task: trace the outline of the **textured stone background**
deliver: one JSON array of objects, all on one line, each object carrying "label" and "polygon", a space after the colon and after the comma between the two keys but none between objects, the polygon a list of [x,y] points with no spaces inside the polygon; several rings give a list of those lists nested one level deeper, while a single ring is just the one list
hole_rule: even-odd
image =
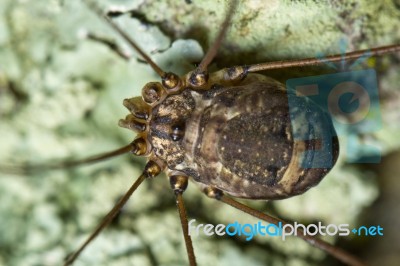
[{"label": "textured stone background", "polygon": [[[159,79],[146,64],[135,58],[126,63],[102,45],[83,38],[87,31],[119,39],[114,33],[79,1],[22,1],[2,0],[0,4],[0,163],[20,164],[24,162],[41,163],[66,158],[79,158],[120,147],[134,138],[130,132],[117,126],[117,121],[127,114],[121,99],[138,95],[145,82]],[[45,172],[24,176],[2,173],[0,177],[0,265],[59,265],[63,258],[80,244],[139,174],[143,161],[127,155],[104,163],[70,170]],[[253,0],[241,3],[232,27],[213,67],[217,68],[234,64],[255,63],[273,60],[312,57],[319,53],[338,53],[340,38],[348,41],[348,51],[400,42],[400,3],[396,1],[382,1],[374,4],[357,1],[298,2]],[[381,238],[351,239],[338,242],[377,264],[393,266],[399,253],[392,244],[396,242],[399,210],[393,199],[396,194],[395,171],[385,163],[366,168],[345,164],[342,158],[338,165],[318,187],[301,196],[275,203],[257,202],[251,204],[262,210],[271,210],[279,216],[300,222],[348,223],[352,226],[364,222],[372,225],[381,224],[388,234]],[[165,178],[161,176],[144,184],[134,195],[116,222],[99,236],[82,255],[75,265],[185,265],[187,261],[172,193]],[[183,74],[193,68],[193,64],[201,60],[202,48],[207,49],[224,16],[225,1],[139,1],[106,0],[104,6],[123,7],[136,10],[135,18],[123,17],[119,19],[123,26],[163,68]],[[233,239],[198,236],[193,240],[200,265],[319,265],[326,255],[295,239],[285,241],[259,237],[248,243],[242,238]],[[385,155],[399,148],[399,58],[399,54],[368,61],[378,72],[384,128],[368,138],[381,143]],[[254,219],[206,198],[191,184],[186,194],[189,217],[200,223],[228,223],[235,220],[250,224]],[[288,78],[321,73],[321,68],[268,72],[282,81]],[[388,158],[395,166],[399,158],[393,155]],[[370,253],[381,248],[387,253]],[[379,197],[379,204],[367,209]],[[384,202],[389,197],[390,205]]]}]

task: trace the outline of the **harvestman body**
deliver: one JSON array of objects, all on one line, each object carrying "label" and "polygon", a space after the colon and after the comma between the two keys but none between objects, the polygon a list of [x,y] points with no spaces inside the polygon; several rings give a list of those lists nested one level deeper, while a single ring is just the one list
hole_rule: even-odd
[{"label": "harvestman body", "polygon": [[[92,234],[78,250],[69,256],[65,264],[72,264],[83,250],[116,215],[137,188],[145,179],[154,177],[165,171],[175,194],[190,265],[197,264],[188,230],[188,223],[182,195],[188,184],[189,178],[200,184],[205,194],[265,221],[272,223],[284,222],[246,206],[225,195],[241,198],[270,200],[286,198],[301,194],[317,184],[329,171],[336,161],[339,151],[339,144],[329,115],[315,107],[313,103],[305,98],[300,104],[305,108],[299,109],[290,115],[286,88],[277,81],[253,72],[284,67],[312,65],[320,64],[320,60],[312,59],[233,67],[208,74],[207,68],[214,57],[228,27],[236,2],[232,3],[228,15],[214,44],[196,69],[181,77],[162,70],[107,16],[103,16],[101,11],[90,2],[89,6],[104,18],[151,66],[163,81],[146,83],[142,91],[142,96],[124,100],[124,106],[132,113],[120,122],[120,126],[133,130],[138,135],[131,144],[115,151],[86,159],[52,166],[53,168],[66,167],[97,161],[128,152],[147,157],[148,161],[142,174],[104,219]],[[320,168],[304,167],[304,165],[312,165],[316,155],[311,152],[306,156],[300,156],[307,151],[318,150],[321,143],[313,128],[323,128],[332,136],[327,154],[323,155],[332,160],[331,167]],[[329,253],[341,261],[350,265],[364,265],[361,261],[344,251],[313,237],[298,235],[307,242]],[[295,119],[297,124],[304,125],[300,130],[304,138],[312,141],[300,141],[295,139],[291,120]],[[370,50],[375,55],[399,51],[399,44]],[[347,59],[357,58],[366,51],[361,51],[346,54]],[[332,61],[343,60],[341,55],[327,57]]]}]

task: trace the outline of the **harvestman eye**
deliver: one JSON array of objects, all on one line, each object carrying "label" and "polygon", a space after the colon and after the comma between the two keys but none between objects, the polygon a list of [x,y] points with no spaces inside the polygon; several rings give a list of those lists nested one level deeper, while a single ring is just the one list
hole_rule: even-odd
[{"label": "harvestman eye", "polygon": [[184,133],[185,128],[183,124],[176,124],[178,125],[174,125],[171,127],[171,131],[170,135],[173,141],[177,141],[181,140],[184,136],[185,131]]}]

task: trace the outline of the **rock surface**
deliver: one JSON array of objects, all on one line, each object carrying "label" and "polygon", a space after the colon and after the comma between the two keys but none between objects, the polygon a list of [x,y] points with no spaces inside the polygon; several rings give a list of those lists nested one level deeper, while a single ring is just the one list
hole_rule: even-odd
[{"label": "rock surface", "polygon": [[[117,35],[79,1],[19,1],[5,0],[0,2],[0,162],[11,164],[54,162],[66,158],[80,158],[120,147],[132,140],[134,136],[128,131],[117,126],[117,121],[128,113],[121,103],[124,98],[140,95],[140,91],[146,82],[159,79],[148,65],[137,59],[137,55],[124,44],[124,48],[134,58],[127,62],[117,56],[105,46],[84,37],[90,32],[119,40]],[[42,172],[30,175],[0,174],[0,265],[59,265],[65,256],[80,244],[140,173],[144,161],[125,155],[107,162],[75,169]],[[367,1],[348,1],[344,5],[335,0],[319,4],[312,1],[297,2],[287,1],[262,1],[252,0],[240,4],[232,27],[213,67],[217,68],[231,65],[309,57],[340,52],[340,39],[346,39],[349,50],[363,49],[400,42],[399,18],[400,6],[394,1],[371,3]],[[173,196],[164,176],[146,182],[134,195],[117,220],[94,241],[80,257],[75,265],[186,265],[187,261]],[[121,24],[155,60],[162,68],[184,74],[202,59],[203,51],[212,41],[224,15],[226,1],[131,1],[103,0],[104,7],[136,9],[132,18],[126,15],[118,18]],[[338,164],[319,186],[300,196],[275,203],[257,202],[251,204],[261,210],[273,209],[276,214],[298,222],[346,223],[357,227],[358,216],[378,197],[377,176],[346,163],[342,156]],[[199,265],[319,265],[326,255],[295,238],[283,242],[279,239],[258,237],[247,243],[244,238],[210,237],[202,235],[193,238]],[[398,113],[400,87],[399,54],[367,61],[378,72],[383,129],[367,136],[367,140],[382,145],[383,154],[398,149],[400,142],[398,137],[400,117]],[[226,224],[232,222],[253,223],[258,221],[204,197],[193,182],[185,195],[190,219],[196,219],[196,223]],[[291,71],[272,71],[271,75],[283,81],[291,76]],[[298,77],[321,72],[313,70],[295,70],[293,76]]]}]

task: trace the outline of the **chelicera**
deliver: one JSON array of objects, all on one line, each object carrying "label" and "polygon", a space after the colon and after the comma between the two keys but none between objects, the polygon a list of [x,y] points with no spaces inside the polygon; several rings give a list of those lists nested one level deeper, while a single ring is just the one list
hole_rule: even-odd
[{"label": "chelicera", "polygon": [[[149,82],[143,89],[142,96],[124,100],[124,105],[132,113],[120,121],[120,125],[136,132],[137,136],[131,144],[113,152],[86,160],[68,163],[67,166],[95,161],[128,152],[147,157],[148,161],[142,174],[83,245],[67,259],[66,264],[70,264],[78,257],[80,253],[115,216],[136,189],[145,179],[154,177],[165,171],[175,193],[190,264],[196,264],[193,248],[187,231],[188,225],[182,196],[190,179],[200,184],[205,194],[268,222],[276,223],[278,220],[248,207],[227,196],[254,199],[282,199],[303,193],[320,181],[331,168],[303,168],[303,164],[311,163],[315,158],[299,156],[307,150],[317,150],[319,146],[318,139],[312,136],[312,130],[305,131],[314,142],[294,141],[287,101],[287,92],[282,84],[264,76],[254,73],[263,70],[292,66],[320,64],[319,60],[309,59],[296,61],[233,67],[210,73],[206,70],[215,55],[228,26],[234,5],[231,10],[214,45],[196,69],[181,77],[173,73],[164,72],[127,37],[124,33],[107,15],[105,20],[120,33],[143,57],[161,77],[161,82]],[[314,117],[313,126],[326,128],[332,137],[331,146],[327,155],[332,161],[332,168],[338,156],[339,146],[332,124],[327,114],[321,111]],[[303,237],[306,241],[328,252],[344,262],[353,265],[362,265],[360,261],[347,253],[324,242],[310,237]],[[310,110],[298,110],[297,119],[300,124],[310,125],[305,114]],[[375,54],[398,51],[399,46],[390,46],[373,50]],[[364,51],[347,54],[348,59],[359,57]],[[341,60],[342,56],[331,56],[330,60]],[[304,102],[304,106],[311,106],[311,102]]]}]

